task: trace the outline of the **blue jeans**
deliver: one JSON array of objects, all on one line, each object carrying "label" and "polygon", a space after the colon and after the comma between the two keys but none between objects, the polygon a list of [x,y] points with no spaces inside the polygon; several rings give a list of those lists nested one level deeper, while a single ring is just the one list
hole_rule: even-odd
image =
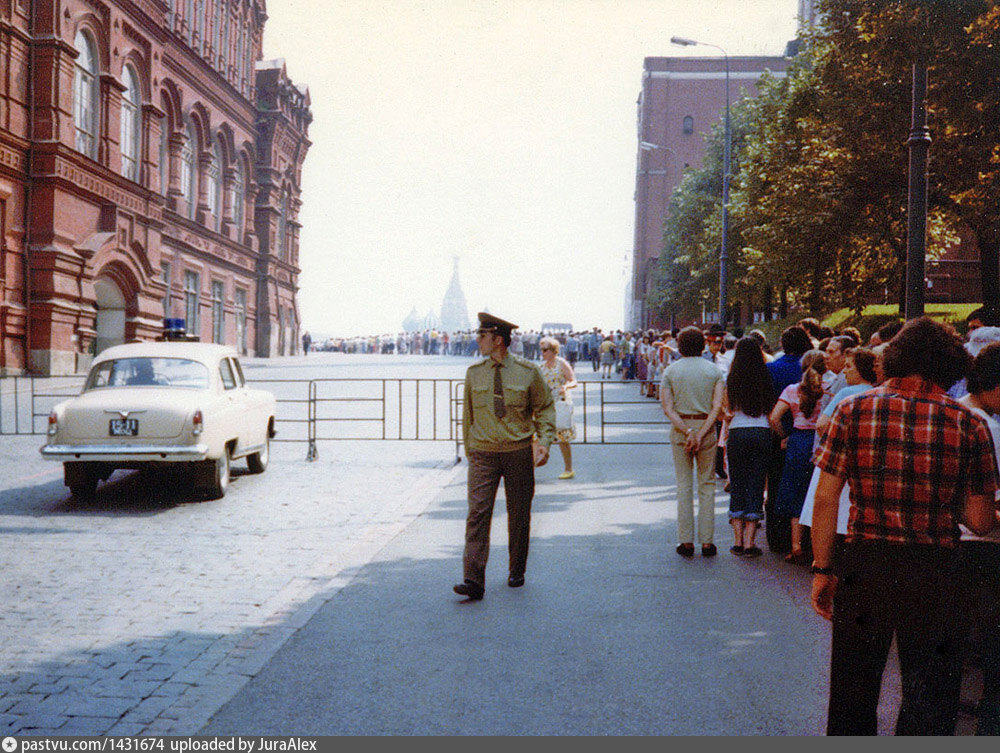
[{"label": "blue jeans", "polygon": [[772,444],[771,429],[762,427],[748,427],[729,430],[726,447],[729,468],[730,500],[729,519],[739,518],[750,521],[758,521],[762,518],[765,488]]}]

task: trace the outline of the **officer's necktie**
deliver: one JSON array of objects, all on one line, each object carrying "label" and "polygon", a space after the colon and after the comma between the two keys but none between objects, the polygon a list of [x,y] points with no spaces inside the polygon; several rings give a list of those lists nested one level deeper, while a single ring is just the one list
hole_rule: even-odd
[{"label": "officer's necktie", "polygon": [[501,375],[501,364],[494,364],[494,410],[496,418],[503,418],[506,413]]}]

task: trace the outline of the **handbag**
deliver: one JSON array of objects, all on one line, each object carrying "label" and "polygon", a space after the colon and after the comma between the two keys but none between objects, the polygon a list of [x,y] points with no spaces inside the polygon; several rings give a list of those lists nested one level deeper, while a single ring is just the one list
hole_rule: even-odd
[{"label": "handbag", "polygon": [[557,400],[555,403],[555,410],[556,414],[555,423],[557,430],[570,430],[573,426],[573,404],[565,400]]}]

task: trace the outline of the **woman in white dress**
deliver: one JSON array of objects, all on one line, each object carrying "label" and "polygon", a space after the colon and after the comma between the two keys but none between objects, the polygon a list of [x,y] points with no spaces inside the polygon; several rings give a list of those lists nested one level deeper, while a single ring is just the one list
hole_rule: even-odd
[{"label": "woman in white dress", "polygon": [[[540,342],[542,362],[539,367],[544,378],[551,390],[555,401],[565,401],[573,404],[568,391],[574,388],[578,385],[572,366],[567,361],[559,356],[560,345],[556,339],[545,336]],[[573,470],[570,443],[575,437],[575,426],[571,425],[568,429],[557,430],[557,441],[563,458],[565,469],[558,479],[572,479],[575,475]]]}]

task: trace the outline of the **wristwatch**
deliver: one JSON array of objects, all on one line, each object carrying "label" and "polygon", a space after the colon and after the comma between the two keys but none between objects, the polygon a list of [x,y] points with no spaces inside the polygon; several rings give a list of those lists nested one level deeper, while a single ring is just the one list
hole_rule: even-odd
[{"label": "wristwatch", "polygon": [[810,572],[815,575],[832,575],[834,571],[832,566],[822,567],[813,564],[810,569]]}]

